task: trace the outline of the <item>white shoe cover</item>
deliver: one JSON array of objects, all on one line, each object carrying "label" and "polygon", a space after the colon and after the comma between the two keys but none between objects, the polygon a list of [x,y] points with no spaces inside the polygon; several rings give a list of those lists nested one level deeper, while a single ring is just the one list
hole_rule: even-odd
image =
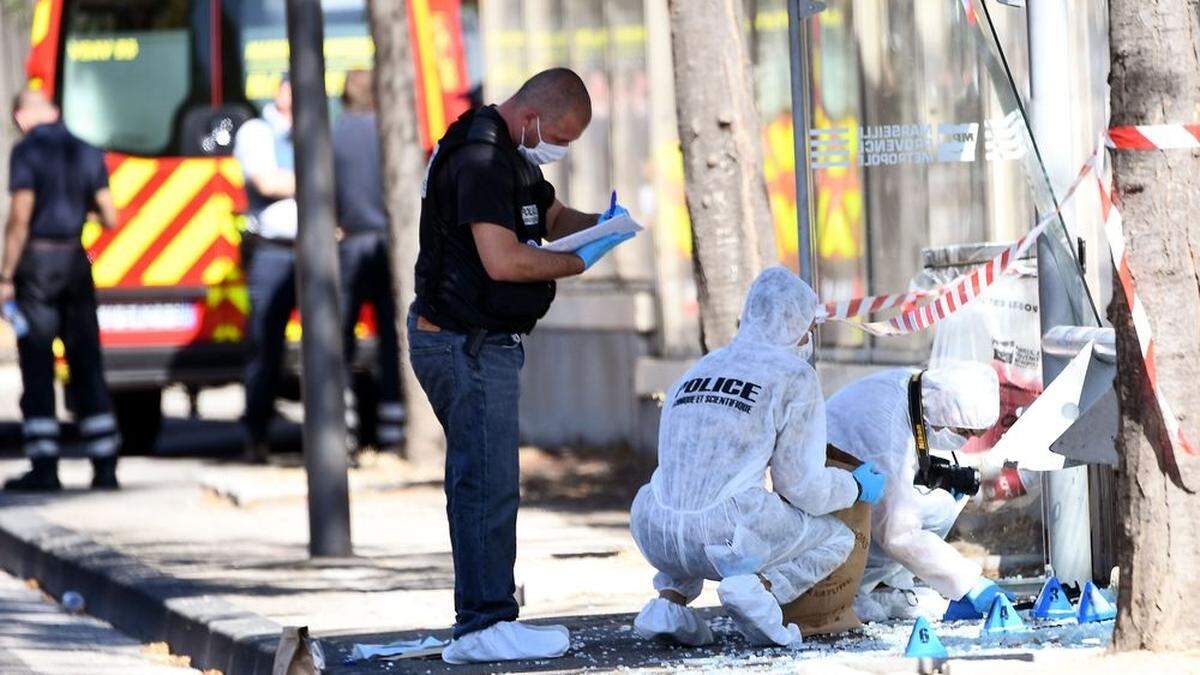
[{"label": "white shoe cover", "polygon": [[860,593],[855,599],[854,610],[860,621],[867,623],[899,619],[911,620],[922,616],[931,620],[939,619],[945,613],[948,602],[933,590],[926,587],[919,587],[911,590],[892,588],[878,589],[866,594]]},{"label": "white shoe cover", "polygon": [[802,642],[801,630],[794,624],[783,625],[782,610],[777,600],[765,587],[757,575],[746,574],[727,577],[721,581],[717,590],[721,603],[733,619],[737,627],[753,646],[778,645],[788,647],[798,647]]},{"label": "white shoe cover", "polygon": [[563,656],[570,646],[569,631],[563,626],[532,627],[513,621],[497,623],[486,629],[468,634],[452,641],[442,653],[443,661],[450,664],[484,663],[503,661],[548,659]]},{"label": "white shoe cover", "polygon": [[569,630],[566,626],[553,624],[551,625],[521,624],[522,627],[536,631],[551,632],[560,634],[569,640],[570,636]]},{"label": "white shoe cover", "polygon": [[853,605],[853,610],[861,623],[873,623],[885,621],[891,617],[888,608],[884,607],[877,596],[877,592],[861,593],[855,598]]},{"label": "white shoe cover", "polygon": [[712,632],[707,623],[694,610],[663,598],[655,598],[647,603],[635,619],[634,624],[635,632],[646,640],[668,640],[688,646],[702,646],[712,643],[714,639]]}]

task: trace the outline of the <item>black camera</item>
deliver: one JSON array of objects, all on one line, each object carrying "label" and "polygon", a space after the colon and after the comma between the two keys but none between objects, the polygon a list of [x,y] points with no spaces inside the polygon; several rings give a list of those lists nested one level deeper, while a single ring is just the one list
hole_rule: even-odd
[{"label": "black camera", "polygon": [[981,481],[979,471],[972,467],[962,466],[940,457],[929,456],[929,464],[924,473],[924,477],[920,471],[914,480],[914,484],[924,486],[933,489],[941,488],[953,493],[973,496],[979,492]]}]

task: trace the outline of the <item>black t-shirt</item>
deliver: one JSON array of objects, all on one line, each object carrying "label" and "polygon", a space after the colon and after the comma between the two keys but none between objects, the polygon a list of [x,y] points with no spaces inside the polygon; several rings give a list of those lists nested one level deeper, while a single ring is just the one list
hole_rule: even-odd
[{"label": "black t-shirt", "polygon": [[[544,235],[545,214],[555,201],[554,188],[543,176],[539,167],[528,162],[517,152],[515,145],[505,132],[497,144],[471,143],[456,149],[435,174],[427,177],[428,201],[432,200],[445,230],[441,245],[443,278],[448,281],[441,285],[440,313],[435,312],[418,286],[418,311],[449,323],[453,329],[475,326],[517,331],[527,330],[521,321],[496,315],[509,307],[520,305],[509,296],[502,301],[499,293],[495,295],[497,306],[488,306],[487,292],[479,289],[502,287],[500,293],[521,293],[521,286],[534,287],[540,284],[505,284],[490,280],[481,262],[471,228],[472,223],[484,222],[501,226],[513,231],[522,243],[540,243]],[[503,129],[505,123],[493,106],[477,110],[476,115],[491,115]],[[530,189],[518,190],[515,168],[520,171],[524,185],[533,185]],[[527,203],[516,204],[522,193],[528,194]],[[423,273],[419,262],[417,275]]]},{"label": "black t-shirt", "polygon": [[13,148],[10,159],[9,192],[27,189],[34,190],[35,199],[30,230],[31,238],[74,239],[79,238],[88,210],[94,206],[96,191],[108,187],[108,174],[102,152],[71,134],[62,123],[40,125],[33,129]]}]

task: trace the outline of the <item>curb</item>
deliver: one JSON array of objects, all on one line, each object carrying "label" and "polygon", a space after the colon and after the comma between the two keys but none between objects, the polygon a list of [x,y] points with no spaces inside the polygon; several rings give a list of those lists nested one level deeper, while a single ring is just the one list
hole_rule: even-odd
[{"label": "curb", "polygon": [[0,511],[0,566],[17,577],[36,579],[44,591],[57,598],[70,589],[82,594],[86,602],[86,612],[145,642],[166,642],[172,653],[190,657],[192,668],[221,670],[225,675],[270,673],[282,626],[210,594],[202,584],[180,580],[155,570],[139,560],[98,543],[74,531],[47,522],[31,509],[10,505]]}]

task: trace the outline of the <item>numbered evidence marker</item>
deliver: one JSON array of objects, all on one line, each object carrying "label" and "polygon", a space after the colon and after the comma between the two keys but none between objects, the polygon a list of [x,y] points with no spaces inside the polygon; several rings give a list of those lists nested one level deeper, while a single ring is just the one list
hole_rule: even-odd
[{"label": "numbered evidence marker", "polygon": [[1018,632],[1025,629],[1025,624],[1005,594],[999,593],[994,600],[983,625],[981,636],[996,635]]},{"label": "numbered evidence marker", "polygon": [[1080,624],[1114,619],[1116,615],[1116,609],[1100,592],[1092,581],[1088,581],[1083,590],[1077,615],[1077,619]]},{"label": "numbered evidence marker", "polygon": [[948,658],[948,652],[934,631],[928,620],[924,617],[918,617],[915,623],[906,648],[905,657],[912,658],[928,658],[943,659]]},{"label": "numbered evidence marker", "polygon": [[949,603],[945,612],[942,618],[943,621],[956,621],[969,620],[973,621],[983,618],[982,614],[976,611],[972,603],[965,599],[953,600]]},{"label": "numbered evidence marker", "polygon": [[1052,575],[1044,584],[1036,600],[1031,616],[1038,619],[1062,619],[1069,618],[1075,615],[1075,610],[1067,596],[1059,580]]}]

